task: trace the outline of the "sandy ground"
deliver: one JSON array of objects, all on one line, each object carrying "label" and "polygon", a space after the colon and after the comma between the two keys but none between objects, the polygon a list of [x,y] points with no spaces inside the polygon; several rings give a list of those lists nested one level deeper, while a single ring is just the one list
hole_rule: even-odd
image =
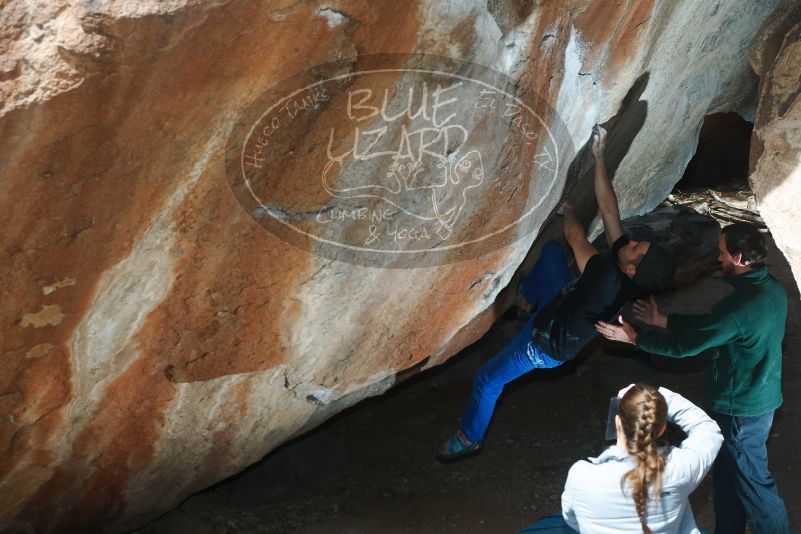
[{"label": "sandy ground", "polygon": [[[268,455],[260,464],[208,491],[191,497],[178,509],[138,532],[143,534],[191,532],[195,534],[267,532],[330,533],[369,533],[514,532],[543,516],[560,511],[560,496],[568,469],[576,460],[599,454],[608,444],[602,440],[608,400],[621,386],[638,380],[672,388],[703,407],[704,356],[684,361],[654,357],[611,343],[595,343],[577,360],[554,370],[534,372],[507,387],[497,409],[481,455],[446,467],[433,458],[437,447],[456,427],[458,417],[469,393],[473,372],[517,332],[513,321],[501,321],[482,339],[445,365],[413,378],[379,398],[368,400]],[[771,467],[790,514],[792,525],[801,525],[801,466],[797,452],[801,428],[801,302],[785,261],[773,250],[771,271],[784,283],[792,302],[784,353],[784,405],[777,413],[768,449]],[[710,476],[690,498],[700,528],[711,529],[714,523]],[[707,277],[668,300],[668,304],[684,304],[700,297],[709,301],[720,281]]]}]

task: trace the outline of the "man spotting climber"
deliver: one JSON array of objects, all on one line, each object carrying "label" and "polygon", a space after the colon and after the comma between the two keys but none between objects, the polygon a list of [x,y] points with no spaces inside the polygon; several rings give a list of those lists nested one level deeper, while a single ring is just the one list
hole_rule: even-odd
[{"label": "man spotting climber", "polygon": [[714,352],[707,378],[706,391],[711,416],[720,426],[725,441],[713,467],[713,498],[716,521],[716,533],[743,534],[748,519],[756,533],[790,534],[787,511],[768,468],[767,443],[775,411],[782,403],[781,383],[782,347],[788,305],[787,296],[781,284],[769,274],[765,262],[767,247],[765,238],[756,228],[746,223],[736,223],[722,229],[719,241],[719,259],[724,281],[732,286],[732,291],[711,308],[710,313],[698,315],[666,315],[660,312],[654,300],[634,302],[634,315],[639,321],[665,329],[661,331],[640,332],[620,317],[618,325],[599,321],[598,331],[609,339],[633,344],[649,353],[678,358],[694,356],[709,348]]},{"label": "man spotting climber", "polygon": [[662,247],[647,241],[633,241],[623,234],[617,198],[607,173],[604,158],[606,131],[597,125],[593,130],[592,152],[595,159],[594,188],[608,243],[612,249],[610,255],[601,255],[589,241],[570,204],[563,205],[564,236],[573,253],[580,275],[572,284],[565,251],[556,241],[550,241],[543,246],[539,259],[526,279],[527,294],[525,299],[537,308],[518,334],[495,356],[481,367],[476,376],[473,389],[462,417],[459,430],[439,449],[437,457],[441,462],[450,462],[479,452],[497,400],[505,384],[534,369],[555,367],[575,357],[581,348],[598,335],[594,326],[598,320],[608,321],[616,317],[626,301],[635,295],[638,288],[648,291],[668,286],[672,278],[671,257]]}]

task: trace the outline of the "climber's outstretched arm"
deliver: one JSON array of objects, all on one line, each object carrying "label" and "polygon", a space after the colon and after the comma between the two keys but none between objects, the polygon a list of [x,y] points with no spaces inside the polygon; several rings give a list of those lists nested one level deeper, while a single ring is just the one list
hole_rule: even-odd
[{"label": "climber's outstretched arm", "polygon": [[593,130],[592,145],[592,152],[595,159],[594,186],[597,203],[602,217],[607,242],[610,246],[624,233],[620,217],[619,208],[617,197],[608,175],[604,159],[605,145],[607,132],[603,127],[596,125]]}]

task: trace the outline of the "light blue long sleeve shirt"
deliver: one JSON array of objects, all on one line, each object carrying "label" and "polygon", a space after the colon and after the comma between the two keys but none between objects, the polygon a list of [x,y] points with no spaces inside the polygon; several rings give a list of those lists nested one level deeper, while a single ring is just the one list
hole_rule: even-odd
[{"label": "light blue long sleeve shirt", "polygon": [[[688,498],[709,471],[724,440],[717,424],[702,410],[680,395],[665,388],[659,388],[668,405],[668,419],[683,429],[687,436],[680,446],[661,449],[666,458],[661,497],[657,500],[648,498],[646,522],[654,534],[696,534],[700,532],[697,528]],[[576,462],[570,469],[562,496],[562,513],[565,520],[574,530],[584,533],[614,534],[643,532],[628,483],[621,488],[621,480],[624,474],[636,466],[636,460],[625,450],[613,445],[598,457]]]}]

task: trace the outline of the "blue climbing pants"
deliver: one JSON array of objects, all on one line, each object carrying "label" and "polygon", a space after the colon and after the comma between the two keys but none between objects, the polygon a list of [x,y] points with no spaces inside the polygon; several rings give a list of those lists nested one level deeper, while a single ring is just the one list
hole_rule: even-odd
[{"label": "blue climbing pants", "polygon": [[[534,345],[531,334],[536,316],[535,312],[527,321],[522,329],[502,350],[479,369],[474,381],[474,386],[461,420],[461,430],[471,442],[482,441],[485,433],[504,385],[536,368],[552,368],[561,365],[563,361],[553,359]],[[539,310],[554,298],[571,279],[566,253],[557,241],[549,241],[543,246],[539,259],[523,283],[526,300],[536,305]]]}]

